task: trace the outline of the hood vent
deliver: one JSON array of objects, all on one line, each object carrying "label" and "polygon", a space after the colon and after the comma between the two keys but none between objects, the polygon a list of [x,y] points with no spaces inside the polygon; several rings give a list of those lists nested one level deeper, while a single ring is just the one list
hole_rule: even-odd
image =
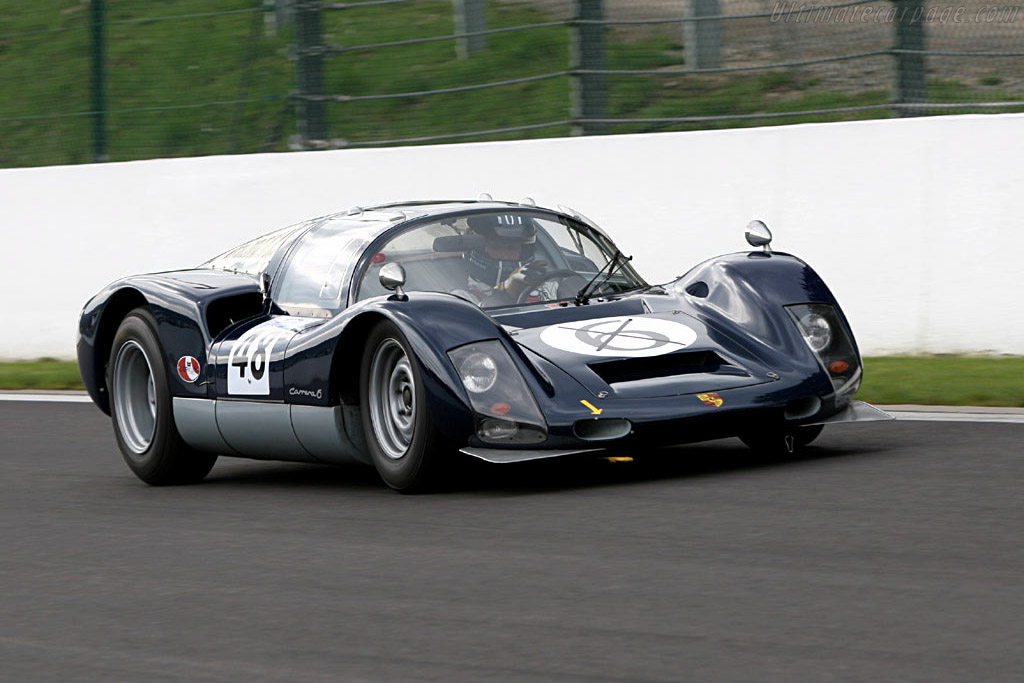
[{"label": "hood vent", "polygon": [[692,352],[679,352],[661,355],[590,363],[589,367],[609,385],[620,383],[695,374],[721,374],[743,376],[749,376],[746,372],[728,363],[713,351],[696,351]]}]

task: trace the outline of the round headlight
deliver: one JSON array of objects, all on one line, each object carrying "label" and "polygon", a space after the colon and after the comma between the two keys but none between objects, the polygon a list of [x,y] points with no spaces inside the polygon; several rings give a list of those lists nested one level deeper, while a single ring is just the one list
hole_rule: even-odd
[{"label": "round headlight", "polygon": [[820,352],[827,348],[831,343],[832,335],[831,327],[826,319],[822,316],[817,314],[810,313],[800,318],[800,326],[802,330],[804,338],[810,347],[816,352]]},{"label": "round headlight", "polygon": [[464,385],[472,393],[482,393],[487,391],[495,384],[497,377],[497,364],[491,356],[481,352],[475,352],[468,355],[460,365],[459,372]]}]

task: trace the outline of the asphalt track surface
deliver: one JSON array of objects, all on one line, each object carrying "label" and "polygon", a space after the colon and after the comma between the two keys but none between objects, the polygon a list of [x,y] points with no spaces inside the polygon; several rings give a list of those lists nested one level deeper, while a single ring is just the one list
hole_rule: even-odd
[{"label": "asphalt track surface", "polygon": [[89,404],[52,404],[0,402],[0,679],[7,681],[787,681],[1020,681],[1024,664],[1024,424],[896,422],[830,426],[807,458],[757,463],[735,439],[638,455],[633,464],[591,460],[474,467],[453,491],[408,497],[387,490],[370,470],[222,459],[204,484],[153,489],[134,479],[117,453],[108,419]]}]

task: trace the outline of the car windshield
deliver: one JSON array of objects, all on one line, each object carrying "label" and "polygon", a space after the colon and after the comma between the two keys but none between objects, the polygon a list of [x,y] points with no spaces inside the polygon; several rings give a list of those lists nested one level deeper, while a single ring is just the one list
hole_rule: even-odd
[{"label": "car windshield", "polygon": [[589,296],[602,296],[635,289],[647,285],[621,256],[613,267],[616,246],[597,231],[564,217],[513,210],[475,213],[416,225],[396,234],[369,258],[370,263],[359,283],[357,301],[389,293],[379,282],[379,271],[384,264],[398,262],[406,272],[405,291],[433,291],[454,294],[485,308],[572,300],[593,279]]}]

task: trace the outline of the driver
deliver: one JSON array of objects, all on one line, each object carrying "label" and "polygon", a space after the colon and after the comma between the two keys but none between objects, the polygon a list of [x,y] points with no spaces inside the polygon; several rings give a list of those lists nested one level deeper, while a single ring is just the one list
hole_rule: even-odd
[{"label": "driver", "polygon": [[536,249],[536,226],[528,216],[489,214],[468,217],[469,233],[474,233],[484,238],[483,245],[466,252],[470,290],[481,300],[490,298],[507,299],[513,304],[525,290],[528,276],[538,275],[545,270],[546,262],[535,261]]}]

